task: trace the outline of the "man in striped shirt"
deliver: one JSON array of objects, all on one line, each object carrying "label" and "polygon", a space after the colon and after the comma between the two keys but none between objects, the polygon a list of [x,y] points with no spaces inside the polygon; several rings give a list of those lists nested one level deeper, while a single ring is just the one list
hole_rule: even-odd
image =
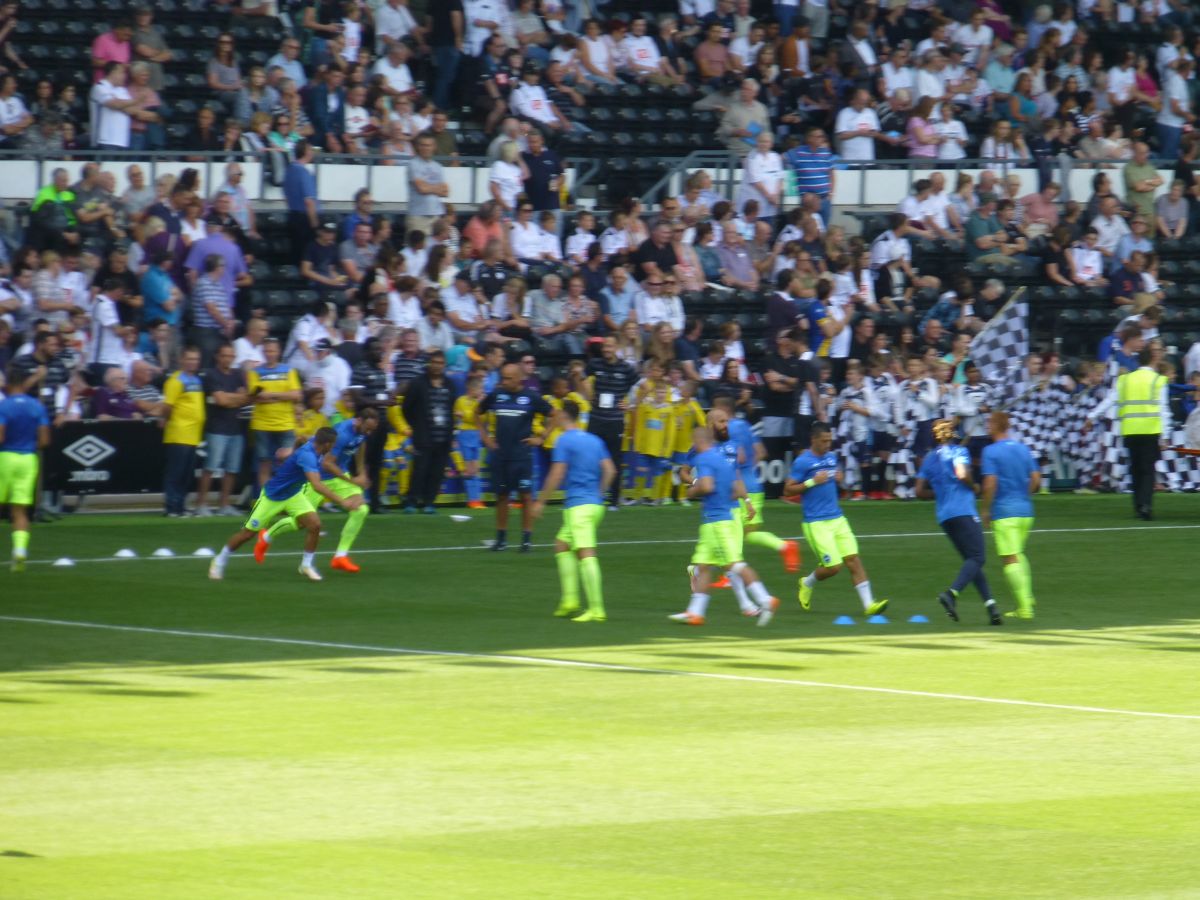
[{"label": "man in striped shirt", "polygon": [[231,300],[228,290],[222,281],[225,270],[225,260],[220,254],[214,253],[206,256],[203,261],[203,271],[196,280],[192,290],[192,315],[193,325],[189,337],[192,344],[201,350],[204,366],[211,366],[217,348],[223,341],[232,338],[234,323]]},{"label": "man in striped shirt", "polygon": [[834,167],[835,155],[831,152],[826,134],[820,127],[811,127],[806,133],[806,142],[787,152],[785,162],[795,173],[797,191],[802,195],[810,193],[821,198],[821,217],[826,224],[830,221],[831,209],[831,198],[834,187]]}]

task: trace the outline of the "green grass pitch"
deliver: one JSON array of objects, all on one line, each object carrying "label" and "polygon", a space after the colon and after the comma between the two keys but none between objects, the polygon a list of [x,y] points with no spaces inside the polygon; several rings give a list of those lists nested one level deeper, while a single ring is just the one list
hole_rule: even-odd
[{"label": "green grass pitch", "polygon": [[[1194,496],[1159,497],[1155,523],[1134,522],[1128,497],[1041,497],[1031,546],[1039,619],[990,629],[973,591],[960,601],[963,624],[950,624],[933,599],[958,566],[926,503],[846,504],[877,594],[891,599],[890,625],[867,626],[845,575],[818,587],[812,613],[802,613],[777,558],[752,548],[750,558],[785,604],[769,629],[739,616],[729,592],[716,592],[706,628],[685,628],[666,620],[686,603],[685,567],[698,520],[697,509],[630,509],[608,514],[600,533],[609,622],[588,626],[552,618],[558,583],[548,543],[560,517],[555,508],[538,527],[535,554],[489,554],[490,512],[458,525],[445,516],[371,518],[360,536],[360,576],[331,573],[318,585],[296,575],[298,536],[285,537],[262,568],[239,554],[220,585],[206,580],[206,559],[148,559],[161,546],[181,555],[220,544],[237,522],[89,515],[35,530],[26,574],[0,573],[0,890],[2,900],[222,900],[226,898],[426,898],[1179,897],[1200,895],[1200,714],[1197,568],[1200,504]],[[799,533],[799,510],[773,502],[766,523],[781,535]],[[988,571],[1003,608],[1013,604],[998,564]],[[332,549],[342,517],[329,515],[324,550]],[[139,560],[111,560],[119,548],[135,549]],[[855,627],[833,626],[839,614],[856,615]],[[77,560],[71,569],[47,564],[61,555]]]}]

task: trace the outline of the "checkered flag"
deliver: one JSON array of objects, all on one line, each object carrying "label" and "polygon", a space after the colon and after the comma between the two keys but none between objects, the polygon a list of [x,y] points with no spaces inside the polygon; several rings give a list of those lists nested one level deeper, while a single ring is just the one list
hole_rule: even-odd
[{"label": "checkered flag", "polygon": [[970,348],[970,358],[979,367],[984,382],[1005,390],[1021,371],[1025,358],[1029,351],[1028,304],[1023,298],[1025,290],[1022,286],[973,339]]}]

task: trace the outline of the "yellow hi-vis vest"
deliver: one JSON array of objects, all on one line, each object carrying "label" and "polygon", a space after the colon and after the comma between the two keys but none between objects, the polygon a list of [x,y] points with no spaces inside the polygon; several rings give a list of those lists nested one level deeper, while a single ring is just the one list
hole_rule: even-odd
[{"label": "yellow hi-vis vest", "polygon": [[1162,432],[1160,397],[1165,381],[1165,377],[1148,368],[1141,368],[1120,376],[1117,381],[1118,403],[1118,413],[1122,436],[1133,435],[1156,435]]}]

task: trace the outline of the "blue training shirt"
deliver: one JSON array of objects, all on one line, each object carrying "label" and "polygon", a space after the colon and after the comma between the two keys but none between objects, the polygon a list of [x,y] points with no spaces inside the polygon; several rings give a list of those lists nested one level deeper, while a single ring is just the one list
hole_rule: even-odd
[{"label": "blue training shirt", "polygon": [[[345,420],[332,427],[337,433],[337,437],[330,452],[339,467],[344,471],[348,471],[352,460],[357,450],[366,440],[367,436],[356,431],[354,420]],[[336,477],[322,469],[323,480],[328,480]]]},{"label": "blue training shirt", "polygon": [[532,435],[534,417],[538,414],[549,416],[553,410],[541,395],[534,391],[523,388],[512,392],[499,388],[484,397],[479,403],[476,414],[481,420],[490,411],[495,417],[494,436],[497,446],[494,457],[517,460],[529,458],[531,447],[523,442]]},{"label": "blue training shirt", "polygon": [[44,406],[36,399],[25,394],[15,394],[0,400],[0,425],[5,426],[5,439],[0,445],[0,452],[28,454],[36,453],[38,448],[38,430],[40,426],[48,426],[50,422]]},{"label": "blue training shirt", "polygon": [[1034,513],[1033,504],[1029,492],[1030,477],[1038,468],[1030,450],[1023,444],[1010,438],[992,444],[984,448],[982,456],[982,476],[995,476],[997,480],[996,490],[991,509],[993,520],[1015,517],[1032,517]]},{"label": "blue training shirt", "polygon": [[280,465],[264,488],[264,492],[268,499],[274,501],[286,500],[297,494],[307,482],[307,472],[321,472],[320,458],[315,449],[314,444],[311,440],[290,454]]},{"label": "blue training shirt", "polygon": [[564,509],[584,505],[601,505],[603,501],[600,490],[602,461],[611,458],[602,439],[594,435],[576,428],[562,432],[552,450],[551,463],[566,463],[566,475],[563,484],[565,491]]},{"label": "blue training shirt", "polygon": [[731,439],[735,441],[741,452],[741,461],[738,465],[738,471],[748,493],[763,493],[763,485],[758,476],[757,465],[755,460],[756,448],[761,441],[753,432],[749,423],[742,419],[731,419],[729,423],[729,431]]},{"label": "blue training shirt", "polygon": [[977,517],[975,496],[971,488],[955,475],[955,464],[961,464],[970,467],[971,463],[968,451],[959,445],[948,444],[940,446],[926,455],[918,476],[929,483],[935,494],[936,505],[935,514],[939,523],[962,516]]},{"label": "blue training shirt", "polygon": [[702,519],[706,523],[732,520],[733,486],[737,478],[737,471],[734,465],[730,463],[719,447],[714,447],[696,455],[694,461],[694,473],[696,478],[712,477],[714,490],[702,498]]},{"label": "blue training shirt", "polygon": [[801,497],[804,521],[809,522],[825,521],[839,518],[843,515],[838,499],[838,485],[834,477],[838,468],[838,455],[831,451],[819,456],[808,450],[794,459],[790,473],[790,478],[795,481],[804,482],[814,477],[818,472],[825,471],[830,473],[829,480],[804,491]]}]

